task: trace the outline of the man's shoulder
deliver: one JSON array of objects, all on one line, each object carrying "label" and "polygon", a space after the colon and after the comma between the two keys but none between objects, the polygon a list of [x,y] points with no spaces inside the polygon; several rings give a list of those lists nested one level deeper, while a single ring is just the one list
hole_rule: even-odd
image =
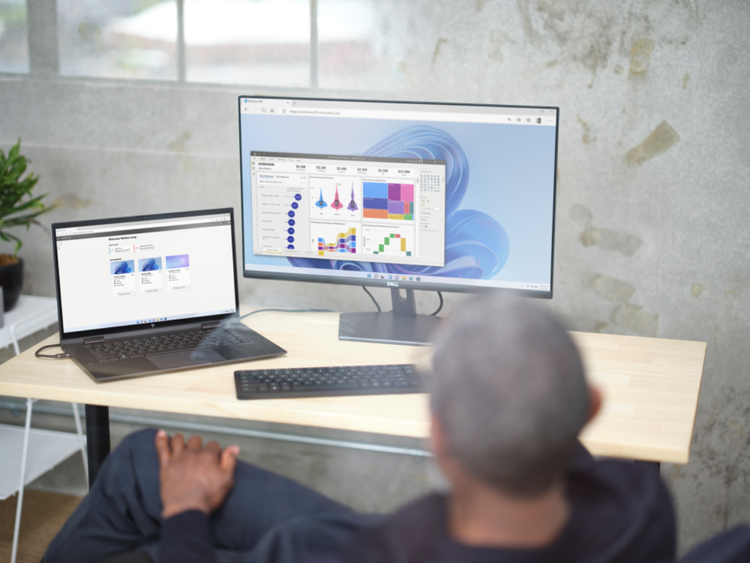
[{"label": "man's shoulder", "polygon": [[666,502],[671,510],[671,501],[667,487],[655,467],[623,460],[611,459],[596,459],[581,445],[579,445],[567,475],[567,486],[568,496],[574,501],[579,500],[583,502],[591,500],[600,503],[618,503],[651,505],[655,503],[660,505]]},{"label": "man's shoulder", "polygon": [[469,548],[450,539],[446,533],[447,497],[434,493],[410,503],[394,514],[363,526],[341,548],[328,553],[320,561],[371,563],[385,561],[392,563],[432,560],[469,561],[502,560],[547,561],[566,560],[593,563],[604,561],[638,562],[665,561],[674,559],[675,530],[674,513],[667,488],[653,469],[622,461],[593,459],[581,446],[568,475],[568,495],[571,502],[571,519],[560,537],[551,545],[538,551],[522,554],[514,550]]},{"label": "man's shoulder", "polygon": [[406,505],[396,512],[364,527],[336,552],[330,561],[343,562],[372,563],[384,561],[391,563],[402,563],[432,559],[431,555],[440,539],[444,536],[447,499],[441,494],[433,493],[422,497]]},{"label": "man's shoulder", "polygon": [[672,560],[675,554],[676,526],[673,506],[670,494],[666,485],[655,468],[627,461],[607,459],[597,460],[581,447],[568,474],[567,489],[572,508],[570,533],[589,546],[592,553],[603,554],[601,560],[644,561]]}]

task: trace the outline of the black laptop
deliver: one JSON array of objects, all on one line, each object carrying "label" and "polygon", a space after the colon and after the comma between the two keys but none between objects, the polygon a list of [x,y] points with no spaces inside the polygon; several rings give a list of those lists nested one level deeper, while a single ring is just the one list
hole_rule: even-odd
[{"label": "black laptop", "polygon": [[199,211],[52,224],[61,346],[83,370],[99,381],[271,357],[286,353],[284,349],[240,323],[236,269],[233,209],[228,208]]}]

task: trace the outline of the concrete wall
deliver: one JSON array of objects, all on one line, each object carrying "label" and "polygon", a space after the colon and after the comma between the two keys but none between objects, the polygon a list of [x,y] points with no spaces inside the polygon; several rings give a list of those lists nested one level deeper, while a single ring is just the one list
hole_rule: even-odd
[{"label": "concrete wall", "polygon": [[[378,2],[384,53],[400,76],[401,90],[388,92],[284,90],[87,79],[61,79],[42,64],[29,76],[0,75],[0,146],[7,148],[19,136],[41,179],[39,186],[59,207],[44,220],[48,221],[232,205],[239,210],[239,172],[235,95],[261,93],[556,105],[561,107],[554,308],[566,315],[574,329],[706,341],[708,350],[691,460],[686,466],[665,466],[678,507],[683,548],[735,523],[750,520],[750,463],[748,459],[750,398],[748,333],[750,261],[749,186],[750,114],[744,104],[750,82],[749,37],[750,5],[744,0],[632,0],[605,2],[534,0],[502,0]],[[370,309],[369,299],[358,288],[242,280],[243,300],[261,304],[328,307],[344,310]],[[50,240],[39,228],[26,232],[23,253],[28,269],[26,293],[53,295]],[[420,307],[433,307],[434,295],[421,295]],[[45,34],[45,22],[31,32],[31,42]],[[459,299],[448,295],[447,310]]]}]

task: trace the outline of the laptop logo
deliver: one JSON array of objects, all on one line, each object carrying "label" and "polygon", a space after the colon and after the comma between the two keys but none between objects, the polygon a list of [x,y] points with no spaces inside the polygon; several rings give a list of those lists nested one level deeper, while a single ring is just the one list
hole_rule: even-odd
[{"label": "laptop logo", "polygon": [[387,286],[392,287],[399,287],[399,286],[398,282],[389,282],[391,281],[387,282]]},{"label": "laptop logo", "polygon": [[155,323],[152,323],[151,326],[154,327],[155,327]]}]

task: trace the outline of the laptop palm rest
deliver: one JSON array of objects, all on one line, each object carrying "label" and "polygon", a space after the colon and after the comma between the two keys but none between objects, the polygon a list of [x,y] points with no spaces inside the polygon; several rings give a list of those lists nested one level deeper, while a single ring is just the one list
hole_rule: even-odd
[{"label": "laptop palm rest", "polygon": [[224,357],[212,349],[208,348],[149,356],[148,359],[160,369],[170,369],[221,362],[226,361]]}]

